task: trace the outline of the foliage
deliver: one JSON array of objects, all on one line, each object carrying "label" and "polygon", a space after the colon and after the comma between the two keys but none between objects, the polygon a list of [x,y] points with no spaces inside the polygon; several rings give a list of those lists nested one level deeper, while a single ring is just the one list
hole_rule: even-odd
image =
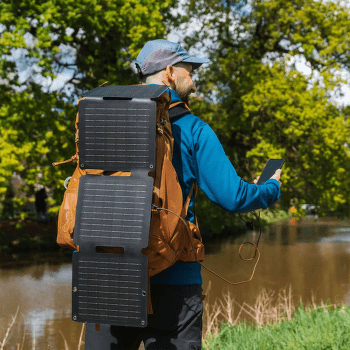
[{"label": "foliage", "polygon": [[261,349],[271,350],[296,349],[296,350],[303,349],[348,349],[348,345],[350,340],[348,329],[350,318],[350,308],[344,305],[329,309],[323,308],[311,308],[307,311],[303,306],[299,306],[294,314],[293,319],[285,322],[274,324],[269,324],[262,327],[244,322],[234,325],[227,323],[221,326],[218,334],[209,336],[206,340],[207,349],[214,349],[219,348],[223,350],[231,350],[238,349],[242,350]]},{"label": "foliage", "polygon": [[[349,124],[347,116],[350,109],[337,107],[330,98],[339,88],[342,82],[339,69],[350,69],[350,13],[339,1],[325,2],[313,0],[284,1],[280,0],[258,1],[196,1],[190,0],[187,5],[189,28],[200,27],[185,39],[188,46],[199,50],[206,49],[212,63],[198,78],[198,89],[203,95],[192,99],[192,111],[211,125],[218,135],[230,159],[238,172],[246,181],[251,182],[261,171],[268,158],[284,157],[286,161],[282,175],[282,196],[277,205],[286,211],[293,199],[299,208],[304,203],[318,204],[320,215],[337,209],[348,215],[349,199],[348,193],[349,179],[346,175],[349,170]],[[303,60],[311,72],[302,74],[297,71],[296,66],[299,60]]]},{"label": "foliage", "polygon": [[[251,221],[253,224],[253,229],[258,232],[259,230],[259,223],[256,217],[253,213],[247,213],[239,215],[235,215],[220,208],[215,204],[209,201],[203,192],[199,190],[195,205],[198,218],[199,226],[205,242],[211,238],[219,235],[223,237],[228,236],[232,237],[241,235],[246,233],[248,229],[246,222]],[[265,210],[260,210],[260,215],[259,220],[262,229],[266,229],[267,225],[278,220],[282,220],[289,217],[285,211],[277,209],[273,211]],[[259,217],[259,212],[257,209],[254,213]]]},{"label": "foliage", "polygon": [[[3,0],[0,4],[0,94],[1,98],[0,117],[0,196],[4,194],[13,173],[19,174],[27,183],[27,197],[34,192],[34,183],[40,183],[53,191],[53,203],[61,203],[63,191],[63,180],[74,171],[74,165],[66,165],[56,168],[51,167],[52,162],[70,158],[74,152],[74,125],[76,109],[72,104],[83,91],[93,88],[107,80],[112,84],[136,84],[138,80],[130,64],[146,41],[166,36],[165,22],[170,18],[170,6],[176,1],[172,0],[157,1],[153,0],[104,0],[100,1],[90,0],[19,1]],[[56,92],[55,78],[61,73],[67,80],[66,84]]]},{"label": "foliage", "polygon": [[[4,196],[13,172],[18,173],[26,182],[25,192],[29,197],[34,191],[34,185],[39,183],[53,190],[52,205],[59,204],[63,193],[63,180],[73,172],[74,165],[70,164],[53,169],[51,162],[70,158],[74,152],[73,132],[76,109],[73,105],[77,96],[107,80],[112,84],[128,84],[137,82],[137,77],[129,65],[147,40],[165,37],[171,25],[190,28],[192,33],[183,36],[187,46],[206,51],[213,63],[199,73],[197,85],[201,95],[191,100],[193,112],[210,124],[218,135],[231,161],[243,179],[250,182],[260,173],[268,157],[284,157],[282,197],[277,206],[278,210],[287,210],[292,198],[297,204],[312,203],[320,207],[320,213],[337,210],[348,216],[349,198],[347,191],[350,180],[345,176],[349,170],[349,142],[348,107],[342,109],[331,102],[330,95],[338,90],[341,82],[339,69],[350,69],[350,14],[340,1],[300,0],[239,1],[235,0],[188,0],[184,7],[184,16],[174,15],[175,0],[156,1],[152,0],[104,0],[97,2],[93,0],[15,1],[0,1],[0,195]],[[204,198],[198,201],[198,211],[212,231],[221,230],[237,221],[219,209],[210,209]],[[309,74],[301,74],[295,69],[299,60],[304,60],[310,69]],[[55,78],[62,73],[67,79],[67,83],[57,91]],[[208,219],[207,209],[214,219]]]},{"label": "foliage", "polygon": [[317,85],[308,90],[308,84],[300,73],[279,70],[278,64],[268,69],[270,74],[268,79],[263,79],[255,85],[251,92],[242,97],[244,110],[243,117],[250,121],[253,127],[257,124],[254,134],[256,145],[245,154],[256,170],[268,158],[284,158],[286,162],[283,171],[283,179],[284,207],[289,205],[289,199],[297,198],[300,202],[315,203],[321,206],[320,212],[325,214],[329,210],[335,210],[348,200],[347,188],[350,184],[347,175],[349,168],[350,153],[346,144],[349,140],[349,122],[345,120],[345,116],[323,96],[324,92]]}]

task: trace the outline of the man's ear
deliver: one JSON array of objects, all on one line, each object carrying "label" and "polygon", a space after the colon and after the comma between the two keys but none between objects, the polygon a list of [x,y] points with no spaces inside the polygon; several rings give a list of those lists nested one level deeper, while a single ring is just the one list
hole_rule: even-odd
[{"label": "man's ear", "polygon": [[174,67],[172,65],[168,65],[165,70],[165,74],[166,78],[169,82],[170,85],[175,85],[176,75],[176,73]]}]

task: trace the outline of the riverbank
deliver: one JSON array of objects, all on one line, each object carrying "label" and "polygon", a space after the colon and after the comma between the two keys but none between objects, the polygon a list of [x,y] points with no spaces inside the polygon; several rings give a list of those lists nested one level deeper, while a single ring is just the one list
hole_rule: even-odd
[{"label": "riverbank", "polygon": [[0,249],[1,255],[15,254],[20,252],[49,251],[59,251],[60,249],[56,242],[57,230],[57,220],[53,219],[46,223],[39,223],[34,220],[0,220]]},{"label": "riverbank", "polygon": [[[57,236],[57,218],[53,217],[46,223],[39,223],[35,220],[31,219],[23,220],[0,220],[0,257],[2,260],[20,253],[20,254],[30,252],[70,252],[70,250],[59,247],[56,242]],[[229,233],[235,232],[235,236],[243,235],[247,232],[247,228],[245,227],[239,230],[232,228]],[[206,233],[205,238],[206,243],[217,240],[217,236],[210,237]],[[225,237],[224,233],[221,237]]]},{"label": "riverbank", "polygon": [[[0,220],[0,252],[2,255],[26,252],[57,251],[63,250],[56,244],[57,228],[57,218],[53,217],[46,223],[39,223],[35,220],[31,219],[25,220]],[[239,219],[238,223],[230,229],[225,230],[219,234],[211,235],[210,228],[206,228],[204,224],[200,226],[203,233],[203,240],[209,244],[225,237],[234,235],[236,237],[245,235],[249,231],[244,222]],[[297,225],[326,226],[330,226],[334,227],[341,226],[350,226],[350,221],[333,220],[335,218],[322,218],[315,220],[306,216],[298,222],[292,223]],[[268,212],[262,215],[261,223],[263,228],[273,225],[289,225],[288,218],[285,217],[281,218],[277,216],[267,218]],[[259,231],[259,225],[255,221],[254,229]]]},{"label": "riverbank", "polygon": [[[280,290],[276,298],[274,296],[275,292],[263,290],[258,296],[254,305],[244,303],[240,305],[228,294],[224,296],[223,300],[217,300],[211,308],[208,304],[204,304],[204,326],[203,349],[238,350],[259,350],[264,349],[268,350],[311,349],[330,349],[345,350],[349,349],[350,339],[350,306],[343,304],[335,305],[328,302],[317,305],[313,302],[304,305],[301,300],[294,306],[291,288],[287,290]],[[247,315],[252,321],[246,320]]]}]

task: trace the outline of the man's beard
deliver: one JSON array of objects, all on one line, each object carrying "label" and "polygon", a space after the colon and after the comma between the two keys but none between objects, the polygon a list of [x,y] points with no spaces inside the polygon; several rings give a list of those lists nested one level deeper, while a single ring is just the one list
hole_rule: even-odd
[{"label": "man's beard", "polygon": [[189,96],[191,93],[191,88],[184,89],[180,87],[176,89],[175,90],[177,94],[178,94],[182,101],[186,103],[189,107]]}]

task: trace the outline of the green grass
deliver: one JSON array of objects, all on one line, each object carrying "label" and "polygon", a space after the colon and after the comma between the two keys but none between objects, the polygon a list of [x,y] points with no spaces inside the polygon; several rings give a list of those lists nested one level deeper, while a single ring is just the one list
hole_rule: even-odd
[{"label": "green grass", "polygon": [[299,350],[303,349],[332,350],[350,349],[350,307],[345,305],[339,306],[324,305],[318,307],[312,306],[306,309],[300,304],[292,314],[290,319],[287,318],[277,323],[270,322],[262,326],[242,321],[233,324],[226,321],[222,322],[215,333],[208,332],[204,341],[203,349],[238,350],[275,350],[292,349]]},{"label": "green grass", "polygon": [[241,304],[237,302],[232,294],[235,290],[229,289],[221,299],[217,298],[213,304],[209,302],[210,281],[206,293],[207,297],[204,301],[203,328],[203,336],[202,341],[204,350],[214,349],[227,350],[285,350],[289,349],[302,350],[314,349],[321,350],[350,350],[350,306],[342,304],[321,303],[316,305],[313,293],[310,302],[303,302],[300,296],[298,304],[294,303],[295,297],[292,293],[292,286],[278,291],[262,289],[255,299],[254,303],[250,305],[245,302]]}]

